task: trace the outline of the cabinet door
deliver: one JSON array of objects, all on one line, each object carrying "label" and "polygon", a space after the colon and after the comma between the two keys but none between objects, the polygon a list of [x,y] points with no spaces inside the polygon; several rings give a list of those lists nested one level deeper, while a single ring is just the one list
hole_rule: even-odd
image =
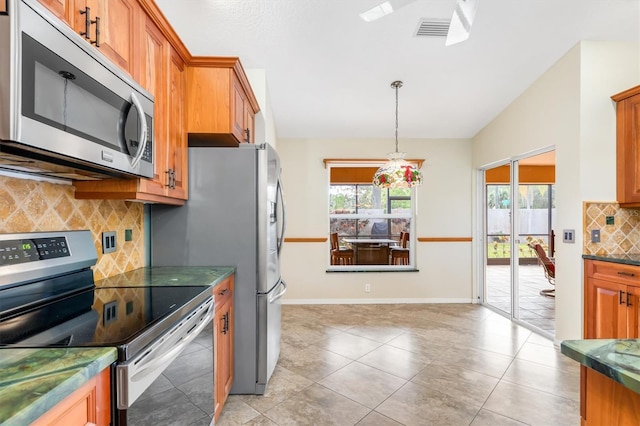
[{"label": "cabinet door", "polygon": [[174,198],[187,199],[188,193],[188,149],[186,133],[185,106],[186,77],[185,66],[183,61],[176,51],[171,48],[169,60],[169,87],[167,108],[168,122],[167,160],[168,168],[173,174],[173,184],[168,190],[168,195]]},{"label": "cabinet door", "polygon": [[627,289],[628,302],[627,309],[627,338],[633,338],[635,339],[640,338],[640,287],[628,286]]},{"label": "cabinet door", "polygon": [[253,111],[249,102],[247,101],[245,104],[245,117],[244,121],[246,129],[244,129],[249,131],[248,138],[247,142],[251,143],[255,143],[255,136],[254,132],[255,130],[254,119],[255,117]]},{"label": "cabinet door", "polygon": [[74,25],[73,24],[74,16],[74,7],[73,0],[39,0],[39,2],[52,12],[58,18],[66,23],[70,26]]},{"label": "cabinet door", "polygon": [[616,183],[617,191],[617,201],[621,204],[635,204],[635,206],[630,205],[630,207],[636,207],[640,206],[640,106],[640,92],[622,100],[617,103],[617,122],[616,126],[617,140],[617,179]]},{"label": "cabinet door", "polygon": [[139,49],[139,59],[137,63],[139,68],[134,72],[139,83],[153,95],[155,100],[154,109],[154,132],[153,136],[154,154],[154,175],[152,179],[141,180],[141,190],[145,192],[160,195],[164,195],[166,191],[167,176],[166,172],[167,168],[167,129],[166,110],[168,69],[167,64],[167,42],[163,35],[153,21],[145,14],[141,14],[140,36]]},{"label": "cabinet door", "polygon": [[622,284],[588,277],[587,284],[585,317],[587,321],[586,330],[586,339],[603,338],[626,338],[627,332],[627,310],[625,294],[626,296],[627,286]]},{"label": "cabinet door", "polygon": [[216,339],[215,346],[215,377],[214,382],[215,390],[215,410],[214,419],[217,420],[229,394],[233,380],[233,298],[227,298],[218,311],[215,316],[215,335]]},{"label": "cabinet door", "polygon": [[[136,0],[86,0],[86,6],[90,7],[92,21],[99,17],[100,22],[91,25],[91,42],[106,56],[114,63],[127,72],[133,74],[134,40],[134,31],[139,10],[139,6]],[[80,15],[79,10],[83,8],[80,1],[76,1],[75,25],[76,31],[84,31],[85,25],[85,15]]]},{"label": "cabinet door", "polygon": [[245,121],[245,97],[244,90],[234,73],[232,84],[232,107],[231,105],[232,113],[232,133],[240,143],[246,142],[246,129],[247,129]]}]

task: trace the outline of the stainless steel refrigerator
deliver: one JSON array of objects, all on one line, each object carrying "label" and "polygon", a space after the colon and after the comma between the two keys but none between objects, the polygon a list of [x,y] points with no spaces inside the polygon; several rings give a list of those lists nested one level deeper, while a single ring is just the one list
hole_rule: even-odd
[{"label": "stainless steel refrigerator", "polygon": [[189,199],[183,207],[152,205],[150,218],[151,228],[151,266],[192,266],[229,265],[237,267],[235,279],[234,352],[234,381],[231,394],[263,394],[279,357],[280,345],[281,298],[286,291],[286,283],[281,279],[279,258],[284,236],[285,211],[280,180],[280,162],[276,151],[269,145],[244,144],[237,148],[189,147]]}]

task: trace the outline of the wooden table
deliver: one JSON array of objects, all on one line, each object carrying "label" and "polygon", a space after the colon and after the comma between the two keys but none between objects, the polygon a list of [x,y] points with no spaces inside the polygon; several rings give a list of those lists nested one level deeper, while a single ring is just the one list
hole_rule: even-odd
[{"label": "wooden table", "polygon": [[389,264],[389,246],[392,244],[398,244],[397,240],[385,238],[343,238],[342,240],[347,243],[351,244],[354,250],[354,264]]}]

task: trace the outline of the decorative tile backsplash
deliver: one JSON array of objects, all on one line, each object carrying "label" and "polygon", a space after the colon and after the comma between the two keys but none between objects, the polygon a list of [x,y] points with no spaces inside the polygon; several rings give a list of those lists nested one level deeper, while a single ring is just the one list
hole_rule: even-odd
[{"label": "decorative tile backsplash", "polygon": [[[636,254],[640,254],[640,210],[620,208],[619,204],[614,202],[585,202],[583,206],[584,220],[583,238],[584,244],[583,254],[599,255]],[[600,243],[591,243],[591,232],[594,228],[600,230]],[[607,216],[613,219],[614,224],[607,224]]]},{"label": "decorative tile backsplash", "polygon": [[[13,178],[0,176],[0,232],[5,233],[44,231],[77,230],[91,229],[99,259],[94,269],[94,276],[96,280],[108,277],[144,266],[144,222],[143,204],[131,202],[111,200],[75,200],[73,186]],[[117,231],[117,252],[102,255],[101,247],[101,235],[103,231]],[[125,241],[125,229],[132,230],[132,241]]]}]

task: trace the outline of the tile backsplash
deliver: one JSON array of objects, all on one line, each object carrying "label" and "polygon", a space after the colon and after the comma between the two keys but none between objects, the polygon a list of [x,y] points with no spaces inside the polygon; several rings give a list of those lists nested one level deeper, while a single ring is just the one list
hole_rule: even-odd
[{"label": "tile backsplash", "polygon": [[[94,276],[96,280],[108,277],[144,266],[144,222],[143,204],[133,202],[110,200],[75,200],[74,195],[74,187],[70,185],[58,184],[0,176],[0,232],[4,233],[73,230],[91,229],[99,259],[94,269]],[[105,231],[117,231],[117,252],[102,255],[101,234]],[[132,230],[132,241],[125,241],[125,229]]]},{"label": "tile backsplash", "polygon": [[[636,254],[640,253],[640,210],[621,208],[617,202],[585,202],[583,206],[584,222],[583,239],[584,243],[583,254],[599,255]],[[600,243],[591,243],[591,232],[594,228],[600,230]],[[614,224],[607,225],[606,216],[613,217]]]}]

